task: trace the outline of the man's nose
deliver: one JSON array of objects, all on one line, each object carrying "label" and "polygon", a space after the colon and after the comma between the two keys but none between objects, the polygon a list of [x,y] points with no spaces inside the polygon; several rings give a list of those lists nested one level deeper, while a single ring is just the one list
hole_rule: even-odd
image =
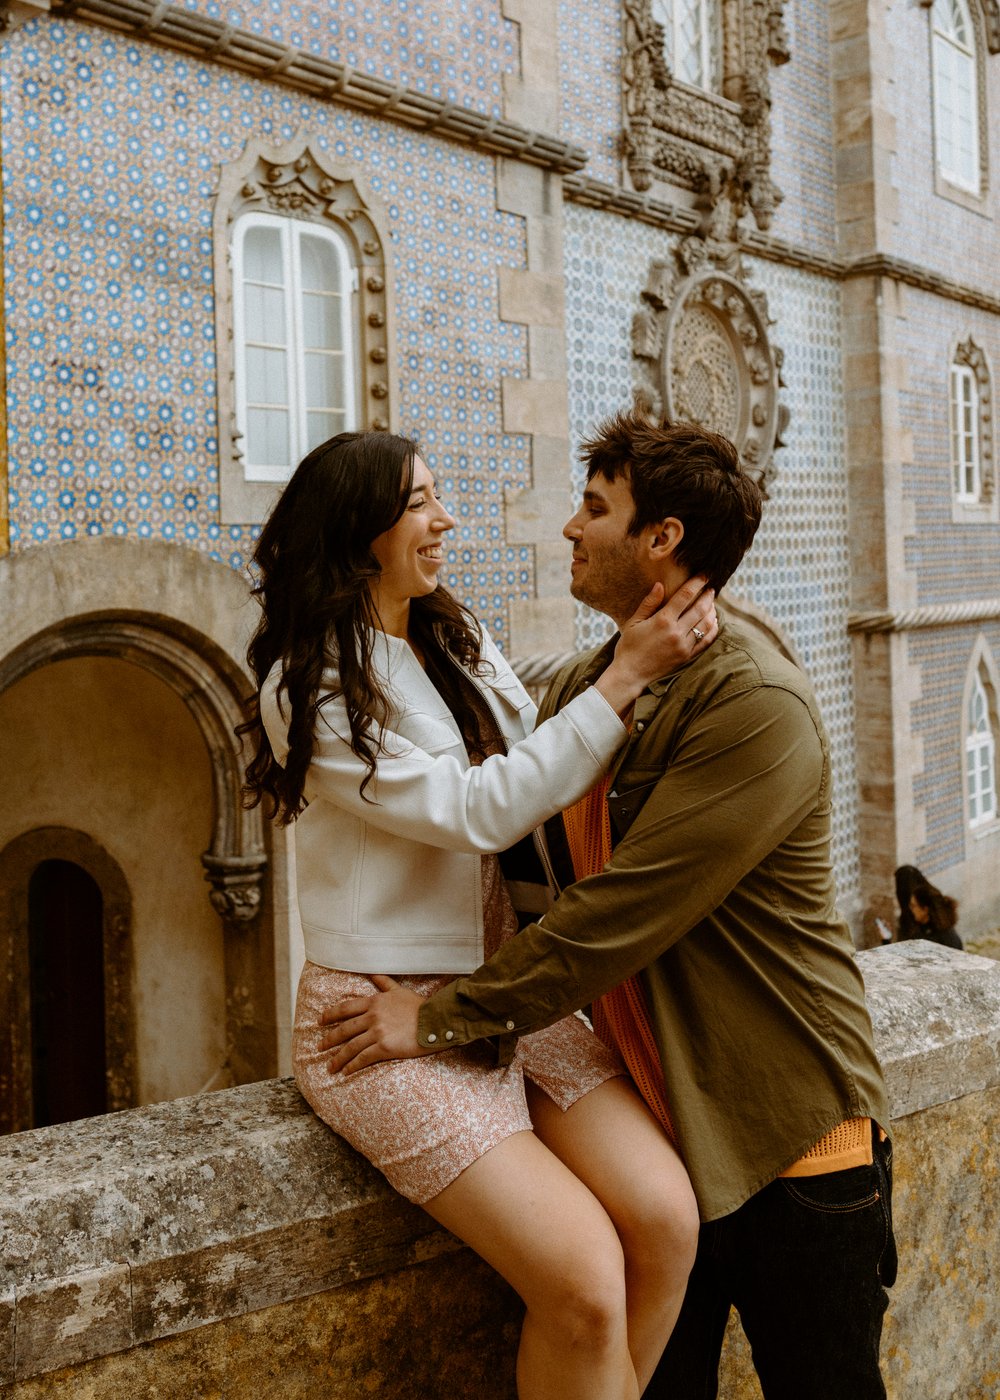
[{"label": "man's nose", "polygon": [[579,511],[566,522],[563,528],[562,533],[565,538],[575,541],[581,537],[582,531],[579,519]]}]

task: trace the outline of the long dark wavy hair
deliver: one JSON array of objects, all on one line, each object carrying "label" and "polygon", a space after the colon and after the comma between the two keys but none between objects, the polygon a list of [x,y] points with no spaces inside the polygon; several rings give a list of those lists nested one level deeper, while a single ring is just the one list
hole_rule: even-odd
[{"label": "long dark wavy hair", "polygon": [[[258,580],[253,590],[263,612],[248,648],[248,664],[259,688],[279,658],[283,664],[278,696],[287,695],[289,751],[283,766],[276,761],[261,720],[258,694],[248,698],[249,718],[235,730],[254,745],[243,790],[246,807],[268,800],[270,817],[286,825],[304,809],[303,787],[313,751],[315,722],[322,706],[338,694],[344,698],[351,734],[351,748],[366,766],[361,795],[374,775],[379,748],[370,724],[383,722],[390,708],[387,694],[372,667],[372,650],[379,623],[368,584],[381,573],[370,544],[399,520],[411,494],[416,443],[399,435],[372,431],[342,433],[314,449],[301,462],[273,508],[253,554]],[[481,633],[473,616],[440,585],[432,593],[412,600],[410,630],[422,649],[438,661],[446,652],[476,673],[483,668]],[[459,669],[437,664],[433,672],[447,683],[453,674],[454,694],[444,696],[453,709],[462,709]],[[332,662],[339,671],[339,689],[321,694],[322,670]]]}]

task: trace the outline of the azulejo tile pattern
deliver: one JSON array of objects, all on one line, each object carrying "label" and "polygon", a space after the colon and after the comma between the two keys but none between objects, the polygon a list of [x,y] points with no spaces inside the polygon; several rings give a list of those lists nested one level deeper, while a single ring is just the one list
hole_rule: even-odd
[{"label": "azulejo tile pattern", "polygon": [[622,84],[621,67],[622,17],[619,0],[598,5],[577,3],[573,0],[559,0],[558,13],[560,56],[559,124],[561,136],[582,146],[590,155],[585,174],[614,185],[621,182]]},{"label": "azulejo tile pattern", "polygon": [[[841,899],[853,899],[859,891],[853,689],[846,617],[849,582],[847,507],[843,438],[839,287],[823,278],[757,261],[749,267],[752,283],[767,293],[777,341],[785,348],[785,400],[793,411],[785,447],[778,453],[776,478],[755,545],[733,580],[733,589],[764,610],[786,632],[810,673],[830,737],[836,788],[833,851]],[[630,404],[633,389],[629,326],[652,259],[670,256],[670,237],[602,212],[571,205],[566,211],[567,345],[571,434],[575,448],[601,416]],[[609,635],[608,620],[580,608],[578,645],[592,646]],[[574,490],[582,490],[582,468],[576,467]]]},{"label": "azulejo tile pattern", "polygon": [[502,18],[498,0],[340,0],[336,3],[309,4],[294,0],[246,0],[238,5],[221,4],[218,0],[184,0],[184,8],[293,48],[342,63],[360,71],[455,104],[502,115],[504,73],[519,71],[519,27]]},{"label": "azulejo tile pattern", "polygon": [[530,484],[528,440],[501,432],[500,378],[527,373],[525,329],[497,317],[497,264],[524,266],[524,220],[496,211],[494,161],[475,152],[93,28],[47,20],[28,24],[13,36],[2,67],[12,549],[103,533],[177,541],[244,569],[256,529],[219,525],[211,220],[217,172],[255,134],[280,143],[305,130],[321,149],[362,169],[387,212],[395,263],[400,427],[416,436],[459,522],[448,553],[448,575],[457,593],[503,638],[509,598],[533,594],[531,549],[504,544],[503,491]]}]

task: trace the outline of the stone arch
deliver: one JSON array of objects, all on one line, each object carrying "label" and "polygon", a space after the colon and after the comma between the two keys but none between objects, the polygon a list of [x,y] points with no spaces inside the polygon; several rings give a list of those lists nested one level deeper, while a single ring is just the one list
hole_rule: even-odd
[{"label": "stone arch", "polygon": [[213,804],[210,847],[201,855],[211,903],[223,922],[227,1018],[226,1039],[231,1071],[240,1083],[275,1072],[275,1039],[273,906],[266,881],[271,843],[259,809],[245,810],[242,804],[243,760],[234,727],[245,717],[244,701],[253,686],[241,663],[252,622],[247,584],[233,570],[181,545],[99,536],[52,547],[34,548],[0,561],[0,692],[49,662],[90,655],[117,659],[151,672],[181,698],[197,725],[210,758]]},{"label": "stone arch", "polygon": [[[1000,671],[993,653],[985,636],[981,632],[977,637],[970,655],[963,687],[960,728],[961,741],[959,751],[962,757],[961,786],[965,829],[968,834],[971,825],[968,786],[966,781],[965,762],[969,704],[977,677],[982,683],[987,696],[988,719],[993,738],[993,790],[995,795],[1000,795]],[[999,819],[995,816],[989,826],[994,825]]]},{"label": "stone arch", "polygon": [[0,903],[0,996],[6,1004],[0,1003],[0,1133],[17,1132],[33,1126],[31,1104],[30,976],[28,966],[28,888],[31,874],[44,860],[67,860],[82,868],[96,882],[102,897],[107,1111],[114,1112],[136,1104],[136,1072],[132,978],[132,897],[124,872],[105,848],[86,833],[67,827],[38,827],[13,839],[0,853],[0,886],[8,896]]}]

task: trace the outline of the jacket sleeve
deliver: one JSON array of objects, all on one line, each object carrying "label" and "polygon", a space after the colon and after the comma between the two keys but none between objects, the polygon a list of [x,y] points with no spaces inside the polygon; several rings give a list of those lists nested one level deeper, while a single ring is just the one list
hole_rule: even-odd
[{"label": "jacket sleeve", "polygon": [[455,981],[428,999],[419,1013],[420,1043],[461,1045],[477,1038],[536,1030],[585,1005],[644,968],[720,906],[741,879],[779,845],[816,806],[824,778],[823,750],[809,710],[796,695],[779,688],[764,687],[731,695],[703,711],[692,722],[678,750],[603,872],[568,887],[541,921],[525,928],[476,972]]},{"label": "jacket sleeve", "polygon": [[[430,753],[388,728],[376,731],[382,747],[374,777],[363,798],[359,790],[367,769],[350,748],[345,706],[337,699],[321,708],[306,788],[308,801],[328,801],[361,819],[365,824],[402,837],[451,850],[484,854],[504,850],[553,814],[581,798],[601,776],[626,737],[626,728],[600,693],[591,688],[503,755],[489,756],[481,766],[466,767],[453,753]],[[287,753],[286,722],[271,683],[261,693],[261,717],[278,761]]]}]

